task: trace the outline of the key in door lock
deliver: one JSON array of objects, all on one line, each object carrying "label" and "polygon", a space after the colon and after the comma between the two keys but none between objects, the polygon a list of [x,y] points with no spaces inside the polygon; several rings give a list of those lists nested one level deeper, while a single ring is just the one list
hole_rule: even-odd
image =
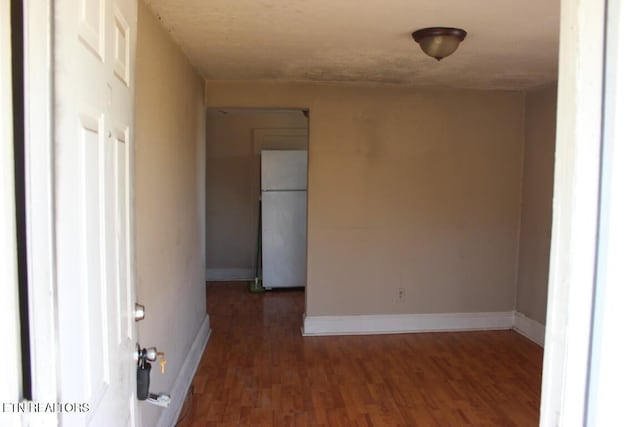
[{"label": "key in door lock", "polygon": [[143,348],[142,349],[138,343],[138,351],[137,355],[138,359],[138,368],[136,374],[136,379],[138,384],[137,391],[138,400],[146,400],[150,397],[149,388],[151,381],[151,362],[154,362],[160,358],[160,368],[163,375],[167,364],[167,359],[165,359],[164,354],[155,347]]},{"label": "key in door lock", "polygon": [[[140,349],[138,344],[138,355],[136,379],[137,381],[137,396],[138,400],[145,400],[149,397],[150,375],[152,366],[149,362],[148,357],[149,356],[148,349]],[[155,347],[150,354],[155,358]]]},{"label": "key in door lock", "polygon": [[161,371],[163,375],[165,372],[166,360],[163,352],[158,352],[156,347],[142,348],[142,350],[138,344],[137,349],[137,396],[138,400],[147,400],[150,395],[149,391],[150,383],[150,375],[152,366],[150,362],[154,362],[160,357]]}]

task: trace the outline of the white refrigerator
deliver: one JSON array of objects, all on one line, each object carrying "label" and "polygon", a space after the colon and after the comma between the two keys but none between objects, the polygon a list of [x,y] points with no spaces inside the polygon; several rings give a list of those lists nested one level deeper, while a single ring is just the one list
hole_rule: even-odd
[{"label": "white refrigerator", "polygon": [[262,265],[262,286],[267,289],[278,288],[305,287],[306,283],[307,201],[307,150],[262,150],[261,155]]}]

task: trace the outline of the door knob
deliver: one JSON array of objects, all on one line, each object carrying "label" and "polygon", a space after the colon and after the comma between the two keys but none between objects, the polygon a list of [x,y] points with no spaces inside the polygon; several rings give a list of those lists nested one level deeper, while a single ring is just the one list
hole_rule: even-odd
[{"label": "door knob", "polygon": [[157,348],[155,347],[149,347],[147,348],[142,350],[142,355],[147,361],[152,362],[157,360],[158,355]]},{"label": "door knob", "polygon": [[155,362],[159,356],[161,360],[164,360],[164,352],[158,352],[156,347],[141,348],[139,344],[136,344],[137,350],[135,354],[135,360],[139,363],[144,363],[141,361],[151,362]]},{"label": "door knob", "polygon": [[141,305],[142,304],[135,303],[134,315],[135,321],[139,321],[145,318],[145,306]]}]

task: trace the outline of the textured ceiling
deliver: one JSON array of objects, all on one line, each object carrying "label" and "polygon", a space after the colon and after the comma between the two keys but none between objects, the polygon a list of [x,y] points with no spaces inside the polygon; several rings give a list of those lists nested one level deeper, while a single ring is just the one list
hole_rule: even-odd
[{"label": "textured ceiling", "polygon": [[[215,80],[258,80],[336,82],[359,82],[489,89],[527,89],[556,80],[559,24],[559,0],[220,0],[145,0],[152,10],[205,78]],[[414,30],[431,26],[450,26],[464,28],[469,35],[452,56],[438,62],[426,56],[410,36]]]}]

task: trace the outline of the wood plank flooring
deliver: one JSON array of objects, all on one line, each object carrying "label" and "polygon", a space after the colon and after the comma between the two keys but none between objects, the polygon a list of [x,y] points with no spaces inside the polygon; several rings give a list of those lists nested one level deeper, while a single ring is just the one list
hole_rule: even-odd
[{"label": "wood plank flooring", "polygon": [[321,337],[302,337],[300,331],[304,300],[303,291],[276,291],[263,294],[250,294],[245,286],[237,283],[210,283],[207,287],[207,305],[211,320],[212,334],[193,382],[193,394],[183,407],[184,418],[178,426],[433,426],[533,426],[538,425],[543,351],[540,347],[512,331]]}]

